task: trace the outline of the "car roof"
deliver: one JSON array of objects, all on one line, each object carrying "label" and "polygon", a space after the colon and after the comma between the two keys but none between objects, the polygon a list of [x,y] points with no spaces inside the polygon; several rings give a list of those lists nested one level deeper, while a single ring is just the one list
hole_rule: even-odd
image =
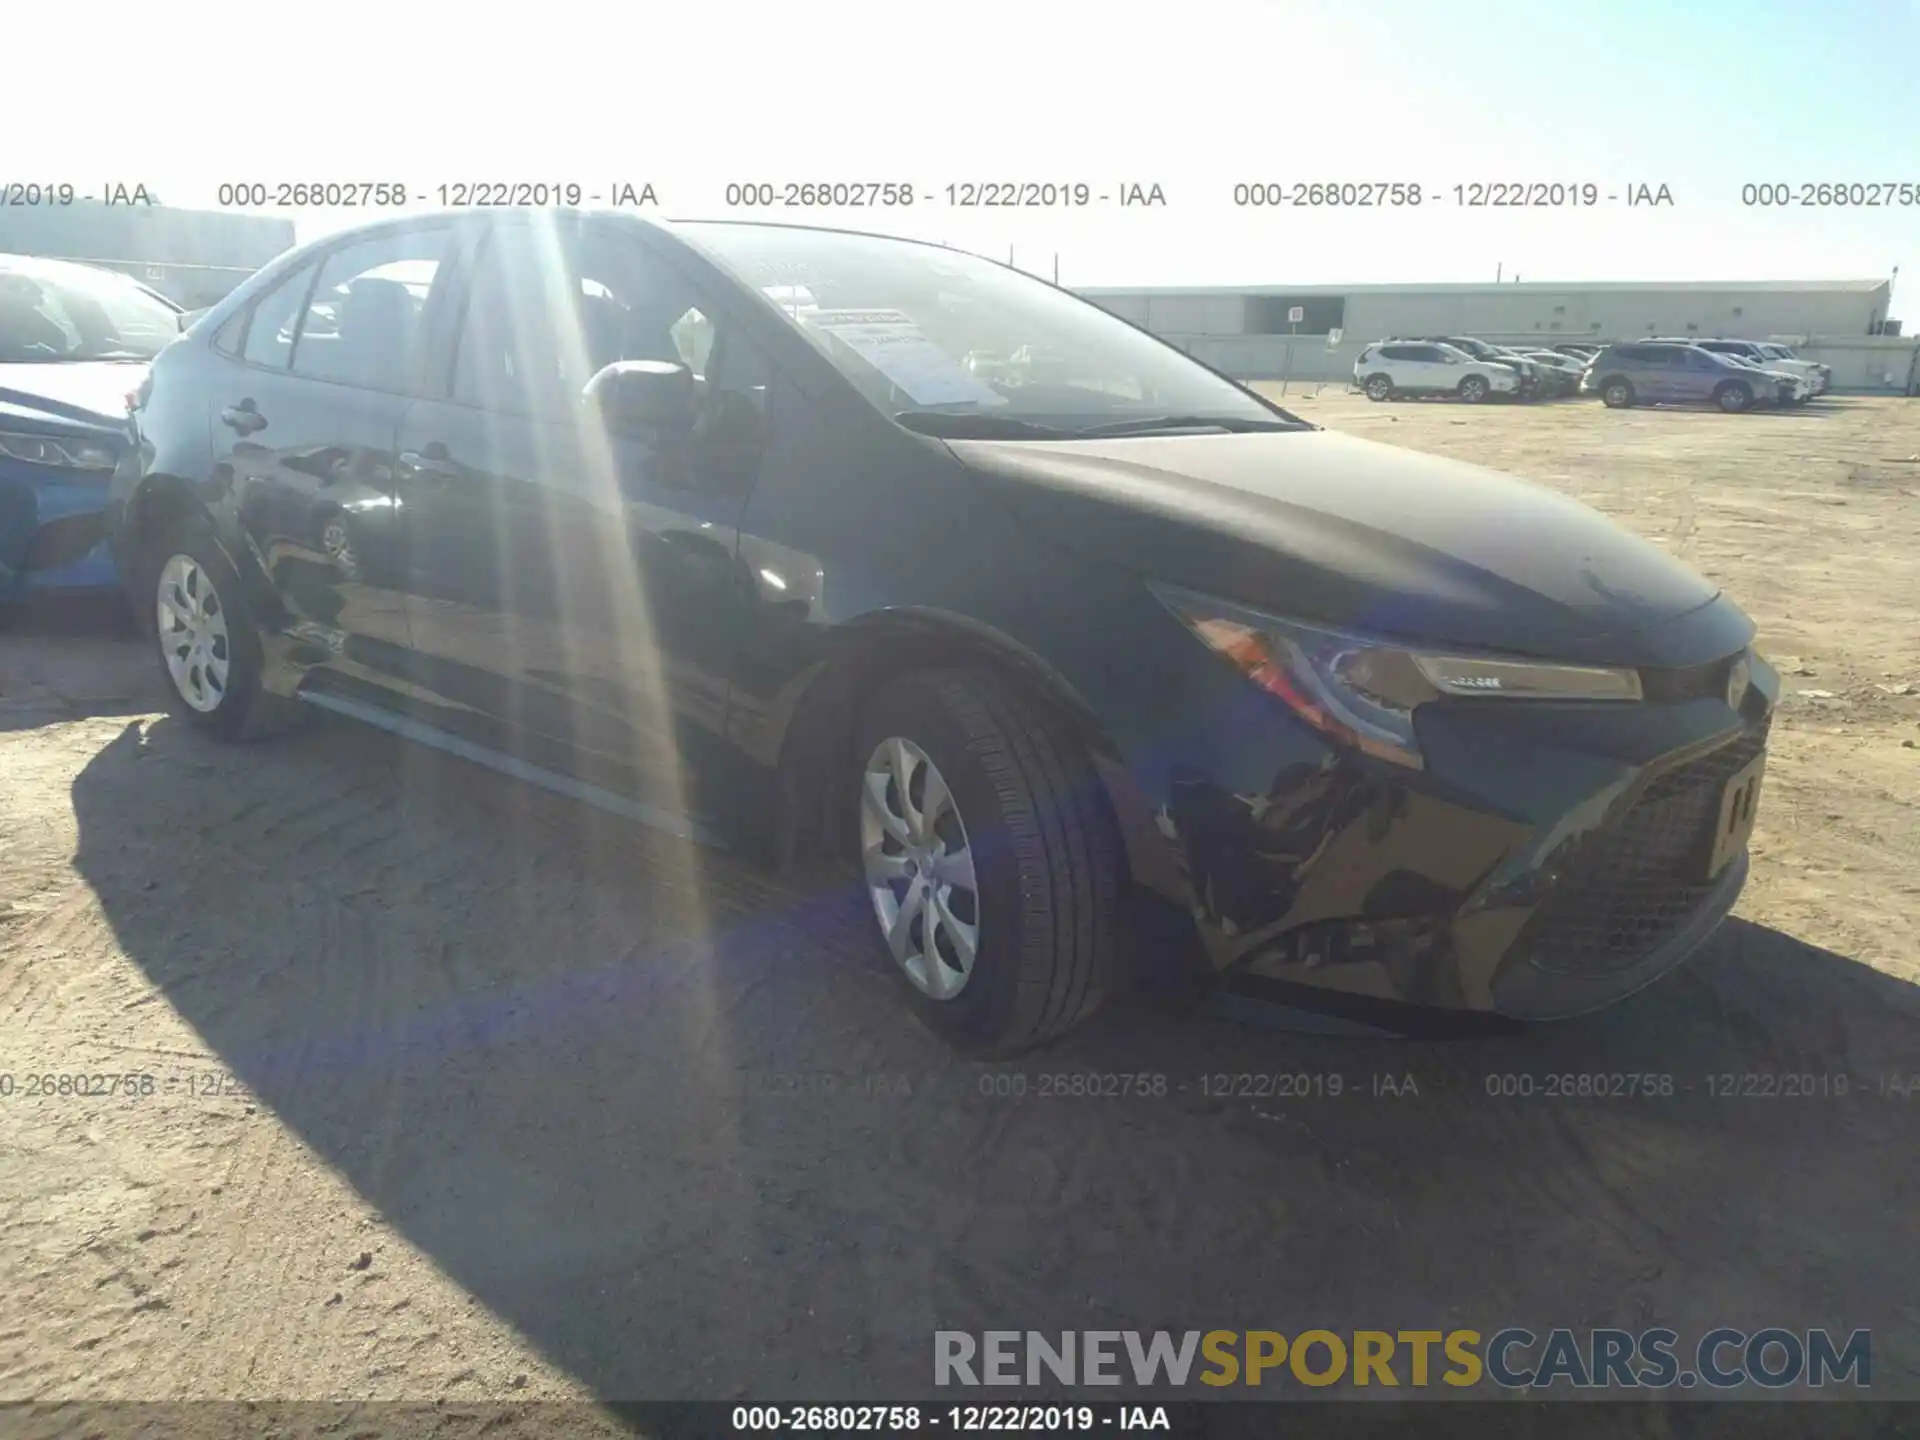
[{"label": "car roof", "polygon": [[1652,337],[1615,341],[1601,348],[1605,351],[1614,351],[1631,347],[1638,348],[1651,347],[1689,349],[1698,349],[1703,348],[1686,341],[1675,341]]},{"label": "car roof", "polygon": [[308,256],[330,248],[334,245],[448,219],[469,227],[483,227],[499,220],[549,215],[622,225],[671,236],[687,247],[706,253],[701,236],[718,229],[800,232],[889,241],[950,253],[956,248],[942,242],[852,228],[753,220],[660,217],[639,212],[629,207],[530,207],[440,208],[387,217],[328,234],[286,253]]}]

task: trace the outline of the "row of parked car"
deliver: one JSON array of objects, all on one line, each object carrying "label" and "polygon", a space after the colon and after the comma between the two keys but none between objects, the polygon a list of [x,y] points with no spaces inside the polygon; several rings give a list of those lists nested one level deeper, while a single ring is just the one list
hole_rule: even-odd
[{"label": "row of parked car", "polygon": [[1547,348],[1506,347],[1473,336],[1392,337],[1366,346],[1354,363],[1353,383],[1377,403],[1412,397],[1447,396],[1473,404],[1496,398],[1518,400],[1553,399],[1579,394],[1598,395],[1610,409],[1649,404],[1711,404],[1729,413],[1805,403],[1825,392],[1831,381],[1830,367],[1798,358],[1787,345],[1730,338],[1661,337],[1608,344],[1570,342]]}]

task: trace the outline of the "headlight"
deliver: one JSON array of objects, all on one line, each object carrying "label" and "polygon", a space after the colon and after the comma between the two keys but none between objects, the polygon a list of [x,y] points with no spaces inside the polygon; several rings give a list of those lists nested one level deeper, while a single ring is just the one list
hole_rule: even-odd
[{"label": "headlight", "polygon": [[1637,671],[1413,649],[1394,643],[1258,613],[1224,600],[1149,581],[1150,588],[1197,637],[1322,734],[1378,758],[1417,769],[1423,766],[1412,719],[1420,705],[1446,698],[1466,698],[1489,703],[1507,699],[1595,702],[1640,701],[1643,692]]},{"label": "headlight", "polygon": [[118,449],[109,444],[74,438],[57,438],[26,434],[0,432],[0,455],[30,464],[86,471],[112,471],[117,465]]}]

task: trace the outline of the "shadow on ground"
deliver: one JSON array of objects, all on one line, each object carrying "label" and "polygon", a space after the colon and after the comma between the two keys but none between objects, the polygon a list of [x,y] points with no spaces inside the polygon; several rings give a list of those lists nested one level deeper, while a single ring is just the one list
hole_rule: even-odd
[{"label": "shadow on ground", "polygon": [[[77,859],[125,950],[235,1074],[418,1249],[603,1397],[925,1397],[936,1329],[1552,1328],[1873,1327],[1875,1394],[1916,1395],[1915,1122],[1920,1105],[1881,1093],[1885,1078],[1920,1070],[1920,999],[1912,988],[1790,936],[1735,920],[1684,973],[1594,1019],[1471,1041],[1348,1041],[1126,1009],[1028,1062],[990,1066],[957,1062],[908,1018],[852,896],[793,891],[738,864],[370,731],[333,723],[271,745],[226,750],[167,720],[127,728],[92,759],[73,787]],[[1747,1093],[1746,1075],[1809,1077],[1805,1098]],[[1599,1076],[1615,1098],[1554,1097],[1555,1076]]]},{"label": "shadow on ground", "polygon": [[0,608],[0,732],[18,731],[64,720],[149,713],[164,707],[158,662],[136,637],[131,618],[118,597],[90,597],[20,603]]}]

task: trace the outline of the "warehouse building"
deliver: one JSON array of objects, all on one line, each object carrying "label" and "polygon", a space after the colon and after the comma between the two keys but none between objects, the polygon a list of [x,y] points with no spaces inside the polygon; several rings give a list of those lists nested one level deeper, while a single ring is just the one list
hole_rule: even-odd
[{"label": "warehouse building", "polygon": [[1834,367],[1836,388],[1912,393],[1917,346],[1888,315],[1892,284],[1883,280],[1566,284],[1535,282],[1492,284],[1146,288],[1086,288],[1077,293],[1239,379],[1345,379],[1365,343],[1397,335],[1468,334],[1502,344],[1544,345],[1662,335],[1691,335],[1783,340]]}]

